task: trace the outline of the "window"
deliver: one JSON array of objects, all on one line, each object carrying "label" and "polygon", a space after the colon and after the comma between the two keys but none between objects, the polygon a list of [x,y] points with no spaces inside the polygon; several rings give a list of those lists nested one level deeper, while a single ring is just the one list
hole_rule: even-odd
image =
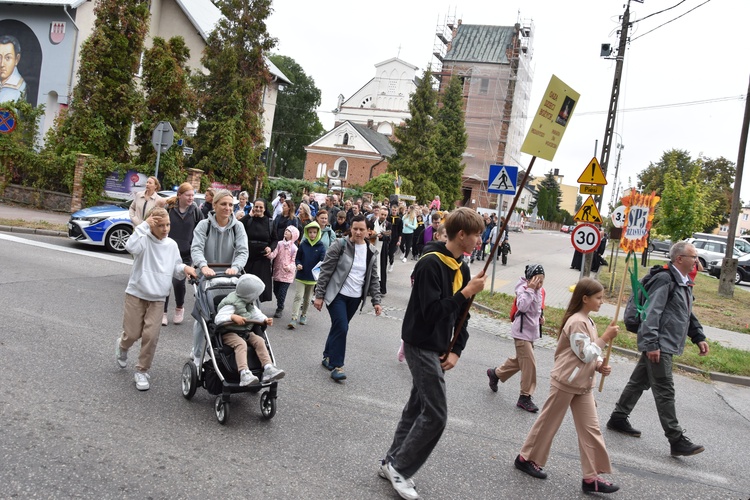
[{"label": "window", "polygon": [[326,174],[325,165],[322,163],[318,163],[317,166],[316,178],[317,176],[318,178],[323,176]]},{"label": "window", "polygon": [[482,78],[480,84],[480,89],[479,93],[485,95],[488,93],[489,83],[489,79],[485,78]]},{"label": "window", "polygon": [[344,159],[340,159],[338,163],[335,168],[339,173],[339,177],[345,179],[347,176],[348,166],[348,162]]},{"label": "window", "polygon": [[747,221],[750,217],[750,215],[748,214],[742,214],[742,219],[743,221]]},{"label": "window", "polygon": [[348,145],[349,141],[349,137],[348,133],[345,133],[344,135],[342,144],[344,145]]},{"label": "window", "polygon": [[396,94],[397,88],[397,84],[398,84],[397,80],[389,80],[388,84],[387,93],[391,95]]}]

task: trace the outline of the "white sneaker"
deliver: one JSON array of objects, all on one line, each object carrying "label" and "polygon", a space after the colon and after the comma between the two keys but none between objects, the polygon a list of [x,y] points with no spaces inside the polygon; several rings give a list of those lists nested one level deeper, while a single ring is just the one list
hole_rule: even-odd
[{"label": "white sneaker", "polygon": [[392,272],[394,265],[395,264],[390,264],[388,268],[388,272]]},{"label": "white sneaker", "polygon": [[144,391],[149,390],[150,386],[150,375],[146,372],[138,372],[136,371],[134,375],[135,385],[136,383],[136,388],[140,391]]},{"label": "white sneaker", "polygon": [[[387,465],[385,460],[381,460],[379,469],[378,473],[379,477],[383,478],[384,479],[389,479],[386,473],[386,467]],[[415,487],[415,484],[413,478],[408,478],[410,479],[406,479],[406,483],[412,487]]]},{"label": "white sneaker", "polygon": [[163,315],[161,325],[163,326],[167,326],[168,324],[168,317],[166,312],[164,312]]},{"label": "white sneaker", "polygon": [[408,500],[417,500],[420,498],[413,484],[394,469],[390,463],[386,463],[385,466],[385,472],[387,479],[389,479],[394,489],[399,495],[402,498]]},{"label": "white sneaker", "polygon": [[173,318],[173,322],[176,326],[182,323],[184,319],[184,308],[175,308],[175,310]]},{"label": "white sneaker", "polygon": [[122,350],[120,346],[120,336],[118,336],[116,342],[115,355],[116,353],[116,360],[120,368],[125,368],[127,365],[127,351]]},{"label": "white sneaker", "polygon": [[408,262],[407,261],[407,257],[405,256],[400,260],[404,263]]},{"label": "white sneaker", "polygon": [[251,371],[246,369],[240,373],[240,381],[239,385],[243,387],[246,386],[256,384],[258,383],[258,379]]},{"label": "white sneaker", "polygon": [[285,372],[281,369],[280,369],[275,366],[271,365],[264,369],[262,377],[262,383],[268,383],[276,381],[281,379],[285,376]]}]

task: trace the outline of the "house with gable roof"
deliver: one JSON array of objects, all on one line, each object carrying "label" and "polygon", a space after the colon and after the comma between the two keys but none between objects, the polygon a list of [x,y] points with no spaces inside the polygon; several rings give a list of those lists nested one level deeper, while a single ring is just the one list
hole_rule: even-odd
[{"label": "house with gable roof", "polygon": [[[22,55],[18,69],[27,83],[26,98],[32,105],[45,104],[45,115],[41,124],[42,135],[52,126],[60,108],[68,105],[80,63],[80,52],[82,45],[94,30],[96,2],[85,0],[0,0],[0,35],[14,35],[20,42]],[[221,18],[221,11],[209,0],[150,0],[151,20],[145,47],[150,47],[154,37],[168,38],[181,35],[190,51],[189,67],[193,70],[205,71],[200,61],[209,35]],[[267,146],[270,142],[279,85],[291,85],[289,80],[270,60],[265,59],[273,79],[264,91],[264,135]]]},{"label": "house with gable roof", "polygon": [[365,125],[346,120],[305,148],[306,156],[303,178],[312,181],[325,177],[341,180],[341,188],[353,185],[363,185],[370,179],[386,172],[389,158],[395,154],[395,150],[386,136]]}]

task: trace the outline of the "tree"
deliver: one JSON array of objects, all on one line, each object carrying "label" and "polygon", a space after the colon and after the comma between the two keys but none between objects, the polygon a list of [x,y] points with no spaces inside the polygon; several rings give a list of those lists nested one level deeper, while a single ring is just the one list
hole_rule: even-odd
[{"label": "tree", "polygon": [[78,81],[67,113],[60,122],[51,145],[57,154],[73,152],[86,152],[100,157],[125,161],[129,159],[128,141],[134,117],[139,116],[143,102],[134,78],[138,71],[144,40],[149,28],[149,2],[145,0],[135,0],[124,2],[117,0],[101,0],[95,8],[96,19],[93,32],[83,44],[80,56],[81,65],[78,71]]},{"label": "tree", "polygon": [[671,159],[672,165],[664,174],[664,187],[662,191],[660,204],[656,207],[657,233],[670,236],[672,241],[679,241],[691,236],[695,232],[711,224],[716,225],[716,220],[711,216],[720,200],[709,199],[710,191],[701,180],[701,171],[698,165],[693,166],[687,173],[687,181],[683,177],[683,173],[678,169],[675,158]]},{"label": "tree", "polygon": [[[384,173],[369,180],[363,187],[363,191],[373,193],[373,200],[378,200],[386,198],[394,192],[394,183],[396,179],[395,175],[391,173]],[[401,191],[407,193],[412,193],[414,189],[413,183],[407,179],[402,179],[403,183],[401,187]]]},{"label": "tree", "polygon": [[657,163],[650,163],[649,166],[638,174],[638,189],[642,192],[655,192],[659,196],[664,186],[664,174],[671,168],[675,168],[684,179],[691,167],[692,159],[687,151],[674,149],[669,151],[665,151],[660,159]]},{"label": "tree", "polygon": [[205,171],[207,180],[215,179],[250,186],[265,176],[265,168],[258,158],[265,148],[263,135],[262,108],[265,87],[271,80],[263,55],[276,45],[276,40],[267,33],[265,21],[271,13],[271,0],[215,0],[223,16],[210,36],[201,61],[207,72],[197,79],[199,122],[191,164]]},{"label": "tree", "polygon": [[712,213],[712,219],[716,221],[707,225],[701,229],[705,232],[710,232],[714,230],[716,223],[721,224],[728,222],[731,210],[733,193],[733,186],[735,179],[736,171],[735,164],[723,157],[715,159],[705,158],[701,167],[701,175],[708,184],[708,199],[717,201],[716,207]]},{"label": "tree", "polygon": [[532,211],[536,206],[538,216],[542,216],[544,220],[551,221],[560,222],[562,218],[560,210],[561,190],[551,170],[550,170],[542,181],[538,186],[535,198],[529,206]]},{"label": "tree", "polygon": [[406,119],[404,125],[396,128],[394,132],[396,140],[391,142],[397,152],[389,163],[388,172],[398,171],[399,176],[403,176],[414,184],[414,192],[418,201],[424,203],[433,199],[441,190],[434,181],[438,166],[438,157],[436,152],[437,134],[437,127],[435,119],[437,114],[437,93],[432,86],[432,74],[429,67],[423,75],[411,97],[409,104],[410,118]]},{"label": "tree", "polygon": [[283,55],[274,55],[269,58],[292,82],[292,86],[285,86],[278,94],[271,141],[271,164],[269,170],[270,176],[302,177],[306,155],[304,147],[320,137],[325,131],[316,112],[321,102],[321,92],[315,85],[314,80],[304,72],[303,68],[291,58]]},{"label": "tree", "polygon": [[[140,148],[140,162],[155,166],[156,152],[151,143],[153,131],[161,120],[170,122],[175,130],[175,140],[181,136],[189,119],[194,116],[197,97],[190,83],[190,70],[187,63],[191,54],[182,37],[173,37],[168,41],[155,37],[152,48],[145,51],[143,61],[143,89],[146,94],[146,111],[141,122],[136,128],[135,142]],[[182,170],[184,158],[181,149],[173,147],[160,155],[160,170],[163,174],[165,185],[177,184],[184,181],[185,176]]]},{"label": "tree", "polygon": [[457,77],[452,77],[442,99],[442,104],[437,115],[437,132],[436,151],[439,165],[435,173],[435,181],[442,191],[441,198],[448,208],[453,207],[454,203],[461,198],[461,191],[464,166],[462,162],[467,143],[467,137],[464,120],[463,101],[463,89],[462,80]]}]

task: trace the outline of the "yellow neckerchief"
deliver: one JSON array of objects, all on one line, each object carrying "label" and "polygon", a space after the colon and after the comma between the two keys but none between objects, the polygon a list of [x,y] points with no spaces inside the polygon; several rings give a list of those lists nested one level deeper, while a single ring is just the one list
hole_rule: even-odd
[{"label": "yellow neckerchief", "polygon": [[428,255],[434,255],[438,257],[445,265],[455,272],[452,287],[453,285],[453,293],[455,294],[460,290],[463,283],[463,277],[460,271],[461,265],[456,259],[448,256],[442,253],[436,252],[428,252],[421,257],[423,258]]}]

